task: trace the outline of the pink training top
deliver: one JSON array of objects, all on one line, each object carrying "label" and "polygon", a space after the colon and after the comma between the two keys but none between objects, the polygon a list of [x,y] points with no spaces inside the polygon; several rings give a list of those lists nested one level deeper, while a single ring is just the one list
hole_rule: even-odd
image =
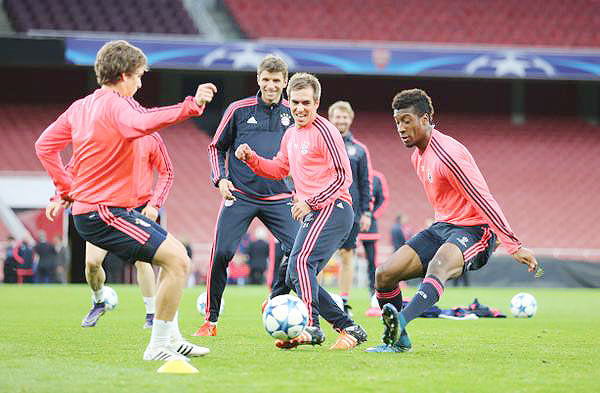
[{"label": "pink training top", "polygon": [[[154,133],[135,140],[136,155],[140,159],[136,160],[136,167],[134,171],[139,178],[139,186],[136,207],[146,204],[160,208],[164,203],[173,184],[174,176],[173,166],[165,145],[158,133]],[[155,167],[158,172],[158,178],[153,192],[154,172]]]},{"label": "pink training top", "polygon": [[411,160],[419,178],[423,184],[426,194],[435,211],[435,221],[446,222],[456,225],[465,226],[488,224],[497,234],[506,250],[511,254],[516,252],[523,246],[513,233],[502,211],[490,192],[486,182],[469,151],[461,143],[433,128],[429,144],[421,155],[419,149],[415,149],[412,155]]},{"label": "pink training top", "polygon": [[[44,131],[35,144],[36,152],[43,166],[48,172],[61,196],[70,196],[75,202],[73,206],[73,214],[81,214],[96,210],[98,205],[121,207],[135,207],[138,202],[138,191],[140,187],[141,177],[135,170],[136,157],[134,140],[157,131],[162,128],[201,114],[205,108],[197,105],[193,97],[188,97],[182,102],[175,105],[150,109],[143,108],[132,97],[125,97],[108,88],[100,88],[93,93],[75,102],[53,123]],[[71,141],[73,145],[73,164],[72,175],[66,171],[59,154]]]},{"label": "pink training top", "polygon": [[352,174],[350,164],[342,137],[336,127],[318,114],[314,122],[306,126],[298,128],[295,124],[287,130],[283,137],[278,154],[272,159],[266,159],[254,153],[246,163],[257,175],[274,179],[281,179],[291,174],[299,200],[305,201],[311,209],[318,210],[332,203],[339,198],[352,204],[349,188],[352,182]]},{"label": "pink training top", "polygon": [[[135,164],[134,173],[138,174],[140,181],[138,192],[137,201],[135,205],[130,207],[138,207],[147,204],[160,208],[164,203],[173,183],[174,173],[171,161],[162,139],[157,132],[134,140],[135,145],[134,150],[137,158]],[[64,168],[72,177],[73,173],[73,162],[71,159]],[[156,186],[153,193],[152,188],[154,180],[154,167],[158,172],[158,178]],[[57,193],[51,200],[59,200],[61,196]]]}]

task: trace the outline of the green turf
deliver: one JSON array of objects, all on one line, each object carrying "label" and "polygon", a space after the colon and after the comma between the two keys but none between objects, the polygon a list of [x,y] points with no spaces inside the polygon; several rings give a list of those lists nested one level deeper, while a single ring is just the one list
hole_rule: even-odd
[{"label": "green turf", "polygon": [[[205,338],[189,337],[190,341],[210,347],[212,353],[203,358],[193,359],[192,363],[201,373],[193,375],[167,375],[155,373],[161,363],[140,360],[150,332],[142,330],[144,310],[138,288],[131,286],[115,286],[120,298],[119,308],[103,316],[96,328],[84,329],[78,325],[90,305],[90,291],[83,286],[22,286],[0,285],[0,392],[322,392],[590,392],[600,390],[600,298],[598,290],[529,289],[538,300],[538,313],[533,319],[481,319],[474,321],[455,321],[436,319],[418,319],[408,327],[415,351],[402,354],[369,354],[362,351],[367,344],[349,352],[328,351],[336,335],[326,325],[327,345],[286,351],[276,349],[263,329],[258,309],[267,291],[261,287],[228,287],[225,296],[225,309],[219,324],[217,337]],[[508,301],[519,289],[448,288],[439,305],[448,308],[470,303],[475,296],[483,303],[508,312]],[[352,298],[357,321],[369,332],[369,345],[378,344],[383,327],[378,319],[363,316],[369,301],[364,290],[355,290]],[[195,298],[202,289],[186,290],[180,314],[182,333],[190,335],[201,323],[195,308]]]}]

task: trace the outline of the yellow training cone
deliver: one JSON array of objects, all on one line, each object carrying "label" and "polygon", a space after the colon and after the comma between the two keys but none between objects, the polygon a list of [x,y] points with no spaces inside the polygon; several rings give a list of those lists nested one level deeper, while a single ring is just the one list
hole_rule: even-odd
[{"label": "yellow training cone", "polygon": [[183,360],[172,360],[168,361],[157,370],[158,373],[181,374],[192,374],[200,372],[189,363]]}]

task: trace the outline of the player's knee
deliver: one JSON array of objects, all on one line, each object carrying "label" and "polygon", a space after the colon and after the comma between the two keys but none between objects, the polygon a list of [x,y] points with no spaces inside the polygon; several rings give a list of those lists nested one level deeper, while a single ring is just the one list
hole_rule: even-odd
[{"label": "player's knee", "polygon": [[457,277],[461,273],[464,264],[462,254],[456,246],[452,245],[441,247],[429,263],[427,270],[427,274],[431,274],[434,275],[444,283],[446,281],[451,278]]},{"label": "player's knee", "polygon": [[174,257],[172,261],[172,271],[179,277],[187,277],[190,271],[191,262],[188,256],[184,253],[178,253]]},{"label": "player's knee", "polygon": [[393,275],[388,272],[383,265],[376,268],[375,275],[375,288],[388,288],[395,285],[394,279]]},{"label": "player's knee", "polygon": [[94,273],[98,271],[102,265],[102,260],[100,260],[93,258],[89,258],[91,259],[86,259],[85,264],[86,262],[86,267],[90,272]]},{"label": "player's knee", "polygon": [[439,256],[435,256],[430,262],[427,271],[427,275],[433,275],[437,277],[443,284],[450,278],[456,277],[460,273],[462,269],[461,265],[459,266],[458,262],[444,258]]}]

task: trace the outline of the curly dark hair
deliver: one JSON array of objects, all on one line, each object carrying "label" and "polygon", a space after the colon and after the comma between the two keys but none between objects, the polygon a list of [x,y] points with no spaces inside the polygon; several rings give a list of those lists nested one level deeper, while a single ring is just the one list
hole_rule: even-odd
[{"label": "curly dark hair", "polygon": [[393,111],[413,107],[419,117],[427,113],[431,122],[434,112],[434,110],[431,99],[425,91],[416,88],[414,89],[404,90],[396,94],[393,99],[392,106]]},{"label": "curly dark hair", "polygon": [[99,85],[111,85],[117,83],[121,78],[121,74],[132,74],[142,65],[147,71],[148,67],[148,61],[142,50],[123,40],[118,40],[105,43],[97,54],[95,65],[95,70],[97,81]]}]

